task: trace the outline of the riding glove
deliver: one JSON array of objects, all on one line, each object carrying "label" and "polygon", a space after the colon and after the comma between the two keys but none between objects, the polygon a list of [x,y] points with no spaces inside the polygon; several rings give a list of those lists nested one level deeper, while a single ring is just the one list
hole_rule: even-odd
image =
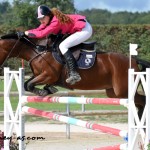
[{"label": "riding glove", "polygon": [[25,33],[20,31],[18,32],[17,33],[18,38],[21,38],[25,36]]}]

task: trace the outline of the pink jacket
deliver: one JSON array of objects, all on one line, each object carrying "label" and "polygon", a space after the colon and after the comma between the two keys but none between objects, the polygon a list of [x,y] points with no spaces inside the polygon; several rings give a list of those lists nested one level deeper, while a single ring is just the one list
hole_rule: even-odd
[{"label": "pink jacket", "polygon": [[83,20],[85,19],[85,16],[77,15],[68,15],[73,21],[73,23],[67,24],[61,24],[58,19],[54,16],[49,25],[45,26],[41,24],[38,28],[34,29],[28,30],[29,34],[27,35],[32,38],[42,38],[50,34],[57,34],[61,31],[62,34],[68,34],[66,33],[70,34],[74,33],[78,31],[81,31],[85,26],[86,22],[82,21]]}]

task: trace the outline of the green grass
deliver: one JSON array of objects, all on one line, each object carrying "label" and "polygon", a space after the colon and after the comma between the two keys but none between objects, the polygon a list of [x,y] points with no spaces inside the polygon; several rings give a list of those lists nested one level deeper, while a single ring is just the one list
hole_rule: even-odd
[{"label": "green grass", "polygon": [[[17,86],[15,82],[12,83],[11,91],[18,91]],[[4,90],[4,80],[0,80],[0,91],[3,92]]]},{"label": "green grass", "polygon": [[[26,106],[28,106],[48,111],[66,111],[66,104],[53,103],[47,104],[49,103],[31,103]],[[126,109],[122,106],[117,106],[103,105],[99,105],[87,104],[86,106],[85,104],[85,109],[88,110],[124,110]],[[15,110],[18,103],[18,97],[10,97],[13,110]],[[81,104],[70,104],[70,109],[74,111],[75,110],[81,110]],[[3,109],[4,101],[2,96],[0,99],[0,111],[3,111],[4,107]],[[17,88],[16,84],[14,81],[12,85],[11,91],[18,91]],[[2,79],[0,82],[0,91],[3,92],[4,87],[4,83]],[[104,94],[100,94],[96,95],[88,96],[89,97],[106,97],[106,95]],[[56,87],[60,90],[58,91],[66,91],[66,89],[58,87]]]},{"label": "green grass", "polygon": [[[94,120],[97,121],[97,120],[101,122],[123,122],[127,122],[127,117],[121,115],[116,118],[116,115],[104,115],[100,116],[96,115],[98,116],[86,116],[74,117],[76,118],[87,121],[91,120],[94,121]],[[52,103],[28,103],[27,106],[39,109],[46,111],[59,112],[66,112],[66,104]],[[124,110],[127,109],[122,106],[118,106],[102,105],[87,104],[86,106],[85,104],[85,110],[119,110]],[[49,121],[51,123],[60,123],[58,122],[35,116],[26,116],[26,121],[30,122],[39,121]],[[18,97],[11,97],[11,104],[14,111],[15,111],[18,104]],[[70,111],[81,111],[81,104],[70,104]],[[4,102],[3,98],[0,98],[1,103],[0,107],[0,111],[2,111],[4,110],[3,105],[4,107]],[[0,117],[0,121],[3,121],[3,117]]]},{"label": "green grass", "polygon": [[[66,104],[54,103],[30,103],[25,106],[27,106],[39,109],[46,111],[61,112],[66,112],[66,108],[67,106]],[[86,104],[85,106],[85,110],[120,110],[125,110],[127,109],[122,106],[116,106],[106,105],[102,105]],[[109,119],[110,123],[112,120],[113,122],[116,121],[117,123],[117,119],[112,116],[111,119],[107,116],[85,116],[82,118],[83,117],[79,117],[79,119],[87,120],[96,119],[94,120],[99,120],[103,122],[107,121],[107,123]],[[31,116],[26,116],[26,120],[29,121],[47,121],[47,119],[39,117]],[[70,104],[70,111],[81,111],[82,109],[82,105],[80,104]],[[14,111],[15,111],[18,104],[18,97],[10,97],[12,107]],[[0,97],[0,111],[3,111],[4,109],[4,101],[3,97]],[[13,82],[11,90],[12,92],[17,91],[17,87],[15,82]],[[0,84],[0,91],[3,92],[4,87],[4,83],[1,79]],[[106,97],[106,95],[104,94],[97,94],[99,95],[86,96],[89,97]],[[120,116],[122,117],[119,117],[118,116],[119,123],[120,119],[121,118],[122,121],[121,122],[126,122],[126,118],[125,121],[123,119],[124,117]],[[59,91],[66,91],[66,89],[58,87]],[[1,117],[0,119],[2,122],[3,118],[3,117]],[[52,121],[52,123],[54,122],[55,124],[55,121]]]},{"label": "green grass", "polygon": [[[62,112],[66,111],[66,104],[52,103],[30,103],[25,106],[33,107],[39,109],[41,109],[47,111],[55,111]],[[86,110],[125,110],[127,109],[122,106],[118,106],[104,105],[98,105],[90,104],[86,104],[85,107]],[[12,97],[11,100],[11,102],[13,110],[17,110],[16,109],[18,102],[18,97]],[[81,104],[70,104],[70,110],[74,111],[81,110]],[[4,102],[3,98],[0,98],[1,105],[0,106],[0,111],[3,111],[4,109]]]}]

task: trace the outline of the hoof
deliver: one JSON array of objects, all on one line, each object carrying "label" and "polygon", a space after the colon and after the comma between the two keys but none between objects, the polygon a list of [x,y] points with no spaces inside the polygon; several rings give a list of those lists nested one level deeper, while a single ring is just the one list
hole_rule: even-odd
[{"label": "hoof", "polygon": [[47,96],[49,94],[48,90],[41,90],[40,88],[39,93],[38,95],[41,96]]},{"label": "hoof", "polygon": [[53,94],[59,91],[57,90],[59,89],[54,88],[56,87],[46,85],[44,88],[44,90],[46,90],[50,93],[48,94]]},{"label": "hoof", "polygon": [[48,90],[45,90],[36,88],[31,92],[34,93],[35,95],[42,96],[47,96],[49,94]]}]

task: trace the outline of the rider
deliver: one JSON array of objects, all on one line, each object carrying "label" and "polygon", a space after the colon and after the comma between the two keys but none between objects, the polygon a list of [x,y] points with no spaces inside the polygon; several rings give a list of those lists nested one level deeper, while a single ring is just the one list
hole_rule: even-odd
[{"label": "rider", "polygon": [[[87,21],[85,17],[80,15],[74,14],[70,15],[72,14],[67,15],[63,13],[56,8],[50,9],[48,6],[42,5],[38,7],[37,12],[37,18],[40,22],[41,24],[38,28],[25,31],[25,35],[26,35],[31,38],[41,38],[45,37],[50,34],[57,34],[61,32],[63,34],[70,34],[70,36],[68,37],[60,43],[59,48],[64,58],[66,63],[69,70],[69,76],[66,80],[67,83],[74,84],[77,82],[79,82],[81,79],[80,75],[76,71],[76,65],[75,60],[72,54],[69,50],[69,48],[79,44],[85,41],[92,36],[92,28],[90,24]],[[20,36],[24,36],[21,33],[20,31]]]}]

